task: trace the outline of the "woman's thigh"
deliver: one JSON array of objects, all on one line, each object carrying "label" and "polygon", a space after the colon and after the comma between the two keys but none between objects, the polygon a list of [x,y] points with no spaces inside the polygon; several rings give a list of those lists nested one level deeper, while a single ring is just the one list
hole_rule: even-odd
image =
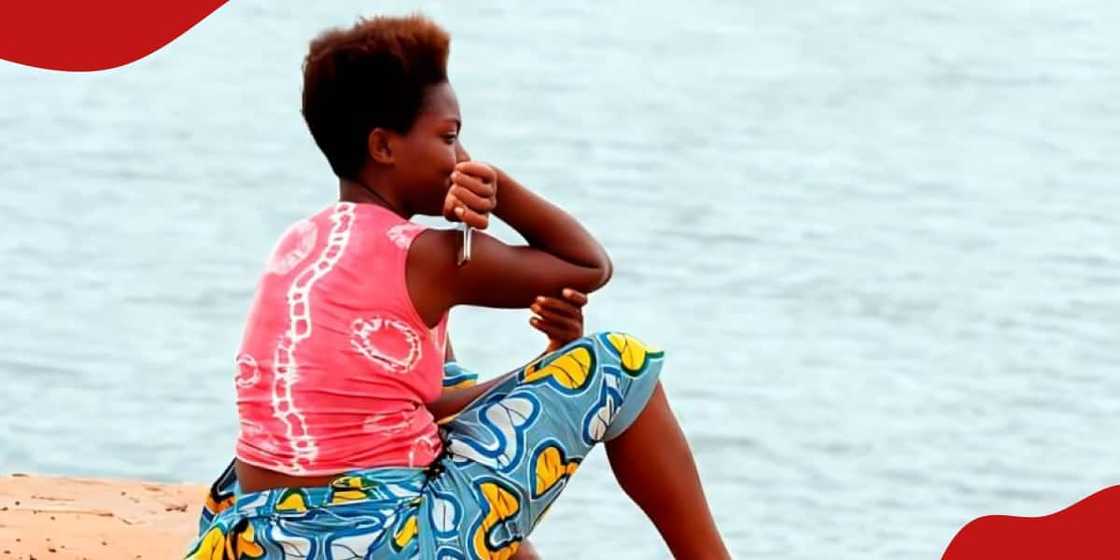
[{"label": "woman's thigh", "polygon": [[492,387],[442,428],[447,452],[440,462],[440,470],[429,486],[431,498],[422,507],[422,516],[432,521],[437,549],[466,547],[469,557],[500,558],[515,551],[563,489],[584,458],[597,443],[618,436],[637,418],[656,386],[664,354],[650,348],[635,337],[619,332],[602,332],[580,338],[514,372],[508,379]]}]

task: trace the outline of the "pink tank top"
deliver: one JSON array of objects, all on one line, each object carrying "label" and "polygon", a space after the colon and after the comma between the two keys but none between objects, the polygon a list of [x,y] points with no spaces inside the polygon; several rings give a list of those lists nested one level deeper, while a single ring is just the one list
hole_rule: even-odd
[{"label": "pink tank top", "polygon": [[236,457],[250,464],[293,475],[322,475],[378,466],[428,466],[442,449],[433,417],[423,404],[439,397],[446,339],[446,314],[435,328],[429,329],[414,308],[405,285],[406,254],[414,238],[426,227],[403,219],[387,209],[371,204],[339,203],[291,226],[278,241],[257,289],[236,361],[236,386],[240,428]]}]

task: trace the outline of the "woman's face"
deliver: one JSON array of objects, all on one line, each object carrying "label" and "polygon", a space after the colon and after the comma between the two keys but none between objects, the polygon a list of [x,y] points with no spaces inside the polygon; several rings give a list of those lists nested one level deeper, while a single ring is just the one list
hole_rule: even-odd
[{"label": "woman's face", "polygon": [[458,162],[469,160],[469,156],[459,141],[461,119],[457,98],[449,83],[445,82],[428,87],[419,115],[409,132],[395,139],[393,151],[396,181],[402,188],[411,210],[419,214],[432,215],[442,215],[443,201],[451,185],[450,175]]}]

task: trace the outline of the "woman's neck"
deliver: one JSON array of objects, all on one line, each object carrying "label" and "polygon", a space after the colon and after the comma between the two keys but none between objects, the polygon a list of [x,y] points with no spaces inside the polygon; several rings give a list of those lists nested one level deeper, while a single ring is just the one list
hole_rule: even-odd
[{"label": "woman's neck", "polygon": [[346,179],[340,179],[339,196],[339,201],[363,204],[373,204],[384,207],[405,219],[410,219],[413,214],[405,208],[402,201],[398,200],[390,194],[383,193],[363,183]]}]

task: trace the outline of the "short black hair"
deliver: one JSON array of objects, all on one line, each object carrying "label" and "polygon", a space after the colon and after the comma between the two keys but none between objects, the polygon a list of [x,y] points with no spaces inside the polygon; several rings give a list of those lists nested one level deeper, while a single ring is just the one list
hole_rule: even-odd
[{"label": "short black hair", "polygon": [[407,134],[417,118],[427,87],[448,81],[446,70],[450,39],[448,33],[426,17],[417,14],[412,16],[362,18],[349,29],[334,28],[323,32],[312,41],[303,66],[302,114],[316,143],[325,155],[336,176],[356,181],[367,157],[367,139],[371,130],[380,127]]}]

